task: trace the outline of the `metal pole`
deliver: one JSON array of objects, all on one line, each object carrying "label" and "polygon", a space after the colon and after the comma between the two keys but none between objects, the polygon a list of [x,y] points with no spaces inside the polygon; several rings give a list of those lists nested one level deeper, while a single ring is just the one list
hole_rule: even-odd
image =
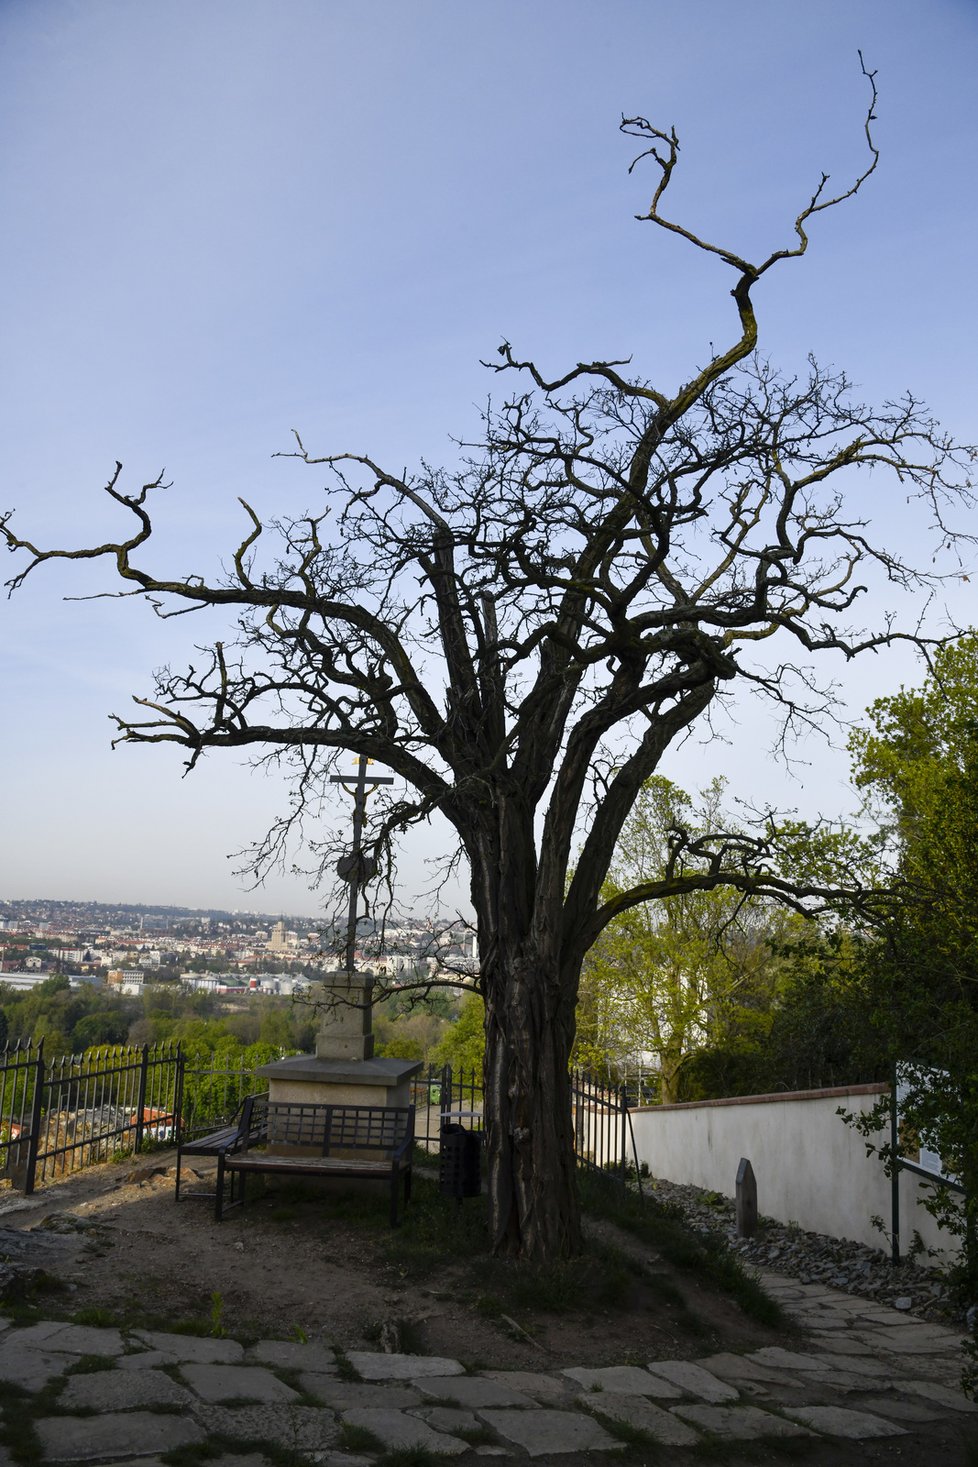
[{"label": "metal pole", "polygon": [[39,1148],[45,1071],[43,1053],[43,1039],[38,1044],[36,1060],[30,1127],[28,1142],[28,1156],[24,1188],[25,1195],[30,1195],[34,1192]]},{"label": "metal pole", "polygon": [[890,1107],[891,1192],[891,1255],[893,1264],[900,1264],[900,1207],[899,1186],[900,1172],[897,1085],[897,1071],[895,1065],[891,1084]]}]

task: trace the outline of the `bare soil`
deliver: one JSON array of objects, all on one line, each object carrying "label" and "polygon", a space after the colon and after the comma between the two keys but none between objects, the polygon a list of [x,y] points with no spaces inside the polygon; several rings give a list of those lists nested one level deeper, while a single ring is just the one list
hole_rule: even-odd
[{"label": "bare soil", "polygon": [[[543,1277],[518,1278],[488,1258],[471,1211],[441,1198],[433,1205],[450,1211],[435,1238],[417,1237],[413,1204],[403,1228],[387,1227],[385,1190],[351,1204],[293,1184],[255,1185],[245,1208],[231,1211],[219,1225],[207,1199],[182,1196],[176,1204],[172,1153],[151,1160],[94,1167],[27,1199],[0,1193],[0,1226],[8,1238],[20,1233],[18,1256],[34,1257],[63,1287],[40,1300],[44,1313],[73,1315],[86,1310],[161,1328],[219,1329],[242,1338],[272,1336],[321,1340],[342,1349],[399,1348],[456,1358],[473,1367],[544,1370],[705,1355],[719,1349],[743,1350],[783,1340],[786,1334],[750,1320],[737,1304],[605,1223],[590,1229],[597,1256]],[[209,1186],[213,1176],[201,1167],[195,1176],[184,1169],[183,1188]]]}]

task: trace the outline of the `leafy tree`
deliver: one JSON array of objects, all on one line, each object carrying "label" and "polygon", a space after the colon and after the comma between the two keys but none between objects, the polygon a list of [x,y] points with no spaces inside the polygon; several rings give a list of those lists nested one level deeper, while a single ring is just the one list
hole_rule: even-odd
[{"label": "leafy tree", "polygon": [[964,1282],[971,1303],[978,1295],[978,893],[974,876],[978,868],[978,634],[972,633],[934,652],[929,675],[920,686],[877,700],[869,710],[870,725],[855,732],[852,741],[856,778],[895,862],[904,898],[884,929],[884,944],[872,978],[873,1015],[894,1059],[914,1062],[903,1107],[905,1122],[941,1154],[948,1169],[959,1176],[966,1189],[964,1208],[951,1193],[937,1193],[935,1212],[965,1239]]},{"label": "leafy tree", "polygon": [[773,949],[777,978],[769,1006],[756,1024],[739,1027],[723,1040],[695,1052],[682,1072],[682,1099],[692,1099],[798,1090],[887,1079],[890,1072],[887,1045],[876,1024],[869,992],[870,976],[879,963],[879,944],[838,925],[824,930],[818,923],[799,921]]},{"label": "leafy tree", "polygon": [[453,1069],[463,1071],[468,1075],[473,1074],[480,1080],[482,1076],[485,1047],[485,1005],[479,993],[468,993],[463,997],[457,1020],[445,1033],[433,1054],[433,1061],[439,1065],[450,1065]]},{"label": "leafy tree", "polygon": [[[655,902],[629,908],[607,926],[585,958],[575,1054],[582,1064],[600,1068],[651,1054],[659,1074],[659,1099],[667,1104],[683,1097],[682,1072],[693,1055],[705,1047],[755,1046],[770,1026],[778,963],[773,944],[783,938],[787,916],[783,909],[722,886],[667,895]],[[695,811],[690,796],[660,775],[647,780],[622,831],[601,897],[610,902],[637,884],[660,880],[668,864],[670,840],[679,829],[703,839],[731,828],[722,811],[723,783],[717,780],[703,793],[701,809]]]},{"label": "leafy tree", "polygon": [[[813,219],[856,194],[877,165],[871,127],[877,89],[869,76],[868,161],[861,176],[832,195],[823,176],[795,218],[793,242],[754,260],[689,229],[664,212],[679,156],[678,137],[636,117],[621,124],[653,175],[651,200],[640,219],[732,273],[733,322],[729,334],[678,382],[650,381],[628,361],[583,361],[553,375],[502,344],[495,367],[513,387],[450,470],[389,471],[364,453],[309,454],[297,435],[295,455],[328,481],[316,510],[266,526],[243,500],[247,528],[223,575],[155,575],[142,558],[162,477],[127,493],[118,464],[106,491],[135,521],[131,536],[79,549],[40,548],[0,521],[8,547],[28,559],[9,584],[13,590],[40,565],[59,559],[107,558],[121,578],[123,595],[144,597],[164,615],[199,607],[225,608],[239,630],[203,649],[186,672],[163,669],[135,716],[117,719],[123,741],[184,745],[192,768],[207,750],[252,748],[261,759],[294,762],[295,802],[252,854],[259,877],[319,810],[337,762],[360,754],[390,768],[402,784],[372,804],[367,853],[383,863],[402,831],[438,812],[452,827],[470,873],[486,1019],[486,1124],[492,1248],[545,1260],[580,1248],[568,1072],[582,959],[607,923],[645,900],[723,885],[806,900],[830,888],[781,877],[768,835],[675,843],[663,875],[604,900],[601,892],[627,813],[668,749],[736,687],[772,698],[789,725],[818,723],[834,703],[811,664],[825,652],[851,657],[921,633],[855,624],[854,606],[866,576],[913,591],[932,581],[869,531],[864,510],[843,507],[865,473],[873,472],[873,501],[886,504],[885,475],[944,532],[950,502],[966,497],[968,461],[910,394],[874,410],[858,402],[843,375],[812,364],[802,377],[782,376],[759,354],[755,297],[769,272],[805,255]],[[325,837],[311,843],[320,876],[333,872],[338,846]]]}]

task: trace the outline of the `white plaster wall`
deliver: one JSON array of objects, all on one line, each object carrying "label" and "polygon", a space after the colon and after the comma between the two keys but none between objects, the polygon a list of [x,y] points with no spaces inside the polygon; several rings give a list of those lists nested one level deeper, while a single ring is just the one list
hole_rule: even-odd
[{"label": "white plaster wall", "polygon": [[[890,1245],[871,1220],[879,1215],[889,1230],[891,1217],[891,1184],[877,1157],[867,1157],[864,1138],[837,1114],[839,1106],[850,1112],[870,1111],[886,1087],[860,1086],[852,1088],[635,1109],[631,1114],[639,1162],[645,1162],[654,1178],[698,1186],[733,1198],[739,1159],[750,1159],[757,1183],[759,1213],[784,1223],[795,1222],[804,1229],[885,1249]],[[954,1251],[955,1245],[917,1201],[932,1190],[906,1171],[900,1177],[900,1232],[902,1249],[906,1252],[916,1228],[926,1247]]]}]

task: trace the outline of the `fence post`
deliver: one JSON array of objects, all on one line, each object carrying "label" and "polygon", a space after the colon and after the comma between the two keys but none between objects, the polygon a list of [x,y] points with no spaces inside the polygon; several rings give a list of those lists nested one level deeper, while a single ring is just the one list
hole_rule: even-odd
[{"label": "fence post", "polygon": [[26,1195],[32,1194],[35,1188],[36,1172],[40,1140],[40,1131],[44,1084],[43,1038],[38,1044],[37,1056],[35,1064],[34,1090],[32,1098],[31,1116],[28,1140],[28,1155],[25,1175],[24,1190]]},{"label": "fence post", "polygon": [[134,1148],[135,1153],[139,1153],[143,1142],[145,1105],[146,1101],[148,1070],[148,1044],[143,1044],[141,1053],[136,1112],[135,1143]]},{"label": "fence post", "polygon": [[899,1192],[900,1170],[898,1110],[897,1084],[899,1074],[894,1066],[890,1097],[891,1192],[891,1255],[893,1264],[900,1264],[900,1197]]},{"label": "fence post", "polygon": [[627,1085],[621,1084],[619,1088],[619,1110],[621,1126],[620,1143],[620,1176],[622,1191],[627,1191],[627,1142],[628,1110]]},{"label": "fence post", "polygon": [[173,1098],[173,1139],[179,1145],[183,1140],[183,1106],[185,1057],[182,1047],[182,1043],[178,1043],[176,1053],[176,1063]]}]

